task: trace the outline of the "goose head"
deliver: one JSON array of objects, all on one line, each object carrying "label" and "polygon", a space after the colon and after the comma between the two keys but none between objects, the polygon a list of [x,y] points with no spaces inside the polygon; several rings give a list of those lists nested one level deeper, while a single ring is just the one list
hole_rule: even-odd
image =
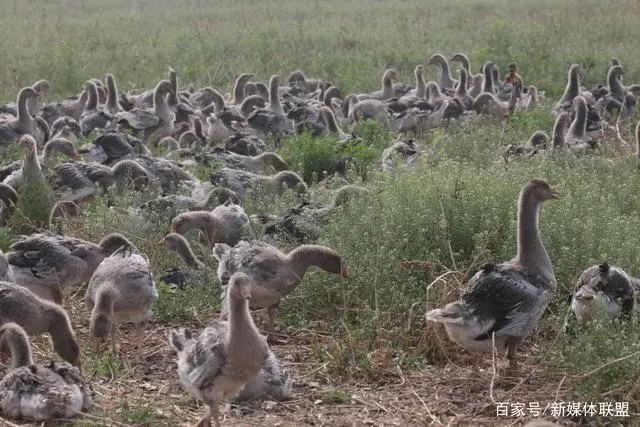
[{"label": "goose head", "polygon": [[26,157],[31,157],[37,155],[37,145],[35,140],[30,134],[25,134],[20,138],[19,143],[23,148],[24,153]]},{"label": "goose head", "polygon": [[228,292],[230,297],[237,300],[251,300],[251,280],[247,274],[240,272],[236,272],[230,279]]},{"label": "goose head", "polygon": [[558,191],[542,179],[535,178],[530,180],[523,191],[523,193],[530,195],[539,202],[543,202],[549,200],[558,199],[559,195]]}]

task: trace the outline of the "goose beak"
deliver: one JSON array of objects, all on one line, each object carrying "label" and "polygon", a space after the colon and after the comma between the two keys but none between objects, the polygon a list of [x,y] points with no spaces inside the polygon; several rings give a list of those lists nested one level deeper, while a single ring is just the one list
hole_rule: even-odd
[{"label": "goose beak", "polygon": [[163,239],[160,239],[157,243],[158,245],[163,246],[164,246],[165,242],[165,241],[164,237]]},{"label": "goose beak", "polygon": [[560,197],[560,193],[554,188],[552,188],[551,191],[551,198],[554,199],[558,199]]},{"label": "goose beak", "polygon": [[340,273],[340,277],[345,278],[349,276],[348,268],[342,267]]}]

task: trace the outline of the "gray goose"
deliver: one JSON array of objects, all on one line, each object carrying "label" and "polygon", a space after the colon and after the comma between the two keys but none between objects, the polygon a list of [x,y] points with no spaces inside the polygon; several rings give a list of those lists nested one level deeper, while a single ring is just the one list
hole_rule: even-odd
[{"label": "gray goose", "polygon": [[184,235],[193,229],[201,230],[205,236],[210,247],[219,242],[228,244],[232,246],[244,239],[254,238],[254,235],[250,221],[242,206],[234,204],[230,202],[226,202],[218,206],[211,211],[193,211],[181,213],[172,219],[171,226],[171,231],[179,234]]},{"label": "gray goose", "polygon": [[0,329],[0,345],[9,348],[12,356],[11,370],[0,380],[0,409],[4,415],[16,419],[36,421],[64,418],[72,418],[83,412],[87,412],[92,405],[91,392],[91,386],[82,376],[80,370],[67,362],[61,363],[51,362],[48,366],[34,364],[30,346],[26,333],[22,327],[15,323],[5,323]]},{"label": "gray goose", "polygon": [[[538,226],[538,217],[541,205],[545,201],[558,198],[558,194],[546,181],[539,179],[532,179],[525,185],[520,194],[518,204],[517,253],[514,259],[500,264],[486,264],[470,280],[466,290],[458,301],[453,302],[442,308],[431,310],[426,315],[427,320],[443,324],[450,339],[472,352],[492,352],[493,342],[500,349],[506,348],[510,369],[517,369],[516,349],[523,339],[537,324],[551,299],[555,289],[555,277],[552,264],[540,237]],[[474,368],[476,360],[474,353]]]},{"label": "gray goose", "polygon": [[[152,312],[152,307],[158,296],[150,270],[148,258],[140,253],[131,243],[127,242],[114,251],[111,255],[103,259],[91,276],[85,296],[85,303],[91,312],[90,323],[90,331],[93,338],[105,340],[111,331],[112,352],[116,352],[116,344],[115,335],[117,324],[123,322],[131,322],[138,324],[150,320]],[[138,328],[138,334],[143,331]]]},{"label": "gray goose", "polygon": [[229,320],[225,331],[216,323],[205,329],[197,339],[192,339],[191,334],[184,330],[172,331],[169,335],[170,343],[178,353],[178,374],[185,388],[207,405],[206,413],[197,425],[200,427],[210,427],[212,419],[216,426],[220,427],[220,413],[217,406],[221,401],[237,396],[254,377],[258,376],[269,357],[269,348],[265,338],[258,331],[249,312],[248,305],[253,296],[250,278],[243,274],[235,274],[231,279],[227,297],[228,304]]},{"label": "gray goose", "polygon": [[210,177],[212,185],[226,187],[234,191],[243,201],[246,196],[247,189],[253,189],[259,192],[263,195],[282,194],[286,188],[292,189],[298,193],[306,193],[308,189],[307,185],[299,175],[291,171],[282,171],[270,176],[258,175],[249,172],[236,169],[224,168],[211,173]]},{"label": "gray goose", "polygon": [[[0,152],[4,151],[9,144],[18,140],[22,135],[29,134],[35,138],[37,135],[37,126],[35,121],[29,112],[27,103],[31,98],[36,98],[40,95],[32,87],[24,87],[19,93],[17,101],[17,117],[13,118],[6,118],[0,124]],[[41,145],[44,138],[40,138]]]},{"label": "gray goose", "polygon": [[608,319],[614,319],[621,316],[630,317],[634,308],[636,291],[627,273],[620,268],[606,263],[591,266],[581,274],[576,285],[576,290],[572,299],[571,308],[578,321],[582,323],[597,317],[602,311]]},{"label": "gray goose", "polygon": [[[282,298],[294,291],[301,282],[310,266],[316,266],[326,271],[346,278],[349,272],[342,264],[342,259],[338,253],[328,247],[317,245],[301,245],[286,254],[278,249],[263,242],[240,241],[233,247],[220,242],[214,246],[213,254],[218,261],[217,273],[224,290],[228,286],[230,278],[238,272],[246,273],[251,280],[252,306],[266,307],[269,319],[268,328],[271,332],[274,326],[276,310]],[[222,307],[225,314],[226,303],[223,299]],[[223,290],[223,298],[227,295]]]},{"label": "gray goose", "polygon": [[96,129],[102,129],[107,128],[111,125],[113,117],[109,112],[98,109],[98,91],[96,85],[91,81],[86,81],[84,87],[88,94],[88,98],[83,112],[80,117],[79,123],[82,131],[83,136],[86,136]]},{"label": "gray goose", "polygon": [[88,281],[95,270],[105,257],[111,254],[114,250],[128,242],[124,237],[116,233],[108,235],[98,244],[71,237],[45,232],[22,237],[10,245],[11,252],[0,255],[0,259],[5,260],[7,265],[6,272],[0,276],[7,280],[15,283],[30,290],[41,298],[61,304],[64,295],[68,294],[73,288]]},{"label": "gray goose", "polygon": [[165,96],[169,94],[173,93],[173,87],[170,81],[166,80],[161,80],[156,86],[153,93],[153,105],[152,109],[146,109],[136,108],[118,113],[116,117],[121,123],[126,122],[130,128],[143,133],[144,139],[154,145],[161,139],[166,136],[171,136],[173,127],[173,122],[175,118],[175,114],[171,112],[166,100]]}]

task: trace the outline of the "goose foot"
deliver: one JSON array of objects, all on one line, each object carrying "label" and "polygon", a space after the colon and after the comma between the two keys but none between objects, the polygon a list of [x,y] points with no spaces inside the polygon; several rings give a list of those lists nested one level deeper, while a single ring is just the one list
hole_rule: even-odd
[{"label": "goose foot", "polygon": [[284,345],[289,343],[290,342],[286,339],[280,339],[276,336],[273,334],[268,334],[267,337],[267,343],[270,345]]}]

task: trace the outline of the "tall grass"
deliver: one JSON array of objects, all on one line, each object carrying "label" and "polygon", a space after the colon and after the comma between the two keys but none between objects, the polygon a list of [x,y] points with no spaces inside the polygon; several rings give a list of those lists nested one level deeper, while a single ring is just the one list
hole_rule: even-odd
[{"label": "tall grass", "polygon": [[[397,67],[401,79],[412,80],[412,69],[436,51],[449,55],[460,50],[469,54],[473,72],[479,72],[483,62],[490,58],[504,70],[510,61],[516,61],[525,80],[554,95],[560,94],[570,63],[580,63],[586,84],[602,82],[606,74],[606,62],[614,55],[625,65],[626,81],[639,81],[640,59],[629,49],[640,36],[635,3],[629,0],[597,1],[452,0],[445,2],[411,0],[386,2],[370,0],[358,2],[303,0],[255,1],[143,0],[37,0],[26,2],[3,0],[0,4],[0,35],[4,42],[0,48],[0,94],[3,99],[14,99],[20,87],[45,77],[53,82],[52,95],[59,97],[78,92],[85,79],[114,73],[122,90],[153,87],[166,74],[169,64],[178,70],[181,81],[199,87],[208,85],[229,90],[235,76],[241,72],[253,72],[264,81],[273,73],[287,74],[297,68],[330,80],[346,92],[373,90],[379,86],[382,72],[387,67]],[[435,78],[435,68],[428,67],[428,77]]]}]

